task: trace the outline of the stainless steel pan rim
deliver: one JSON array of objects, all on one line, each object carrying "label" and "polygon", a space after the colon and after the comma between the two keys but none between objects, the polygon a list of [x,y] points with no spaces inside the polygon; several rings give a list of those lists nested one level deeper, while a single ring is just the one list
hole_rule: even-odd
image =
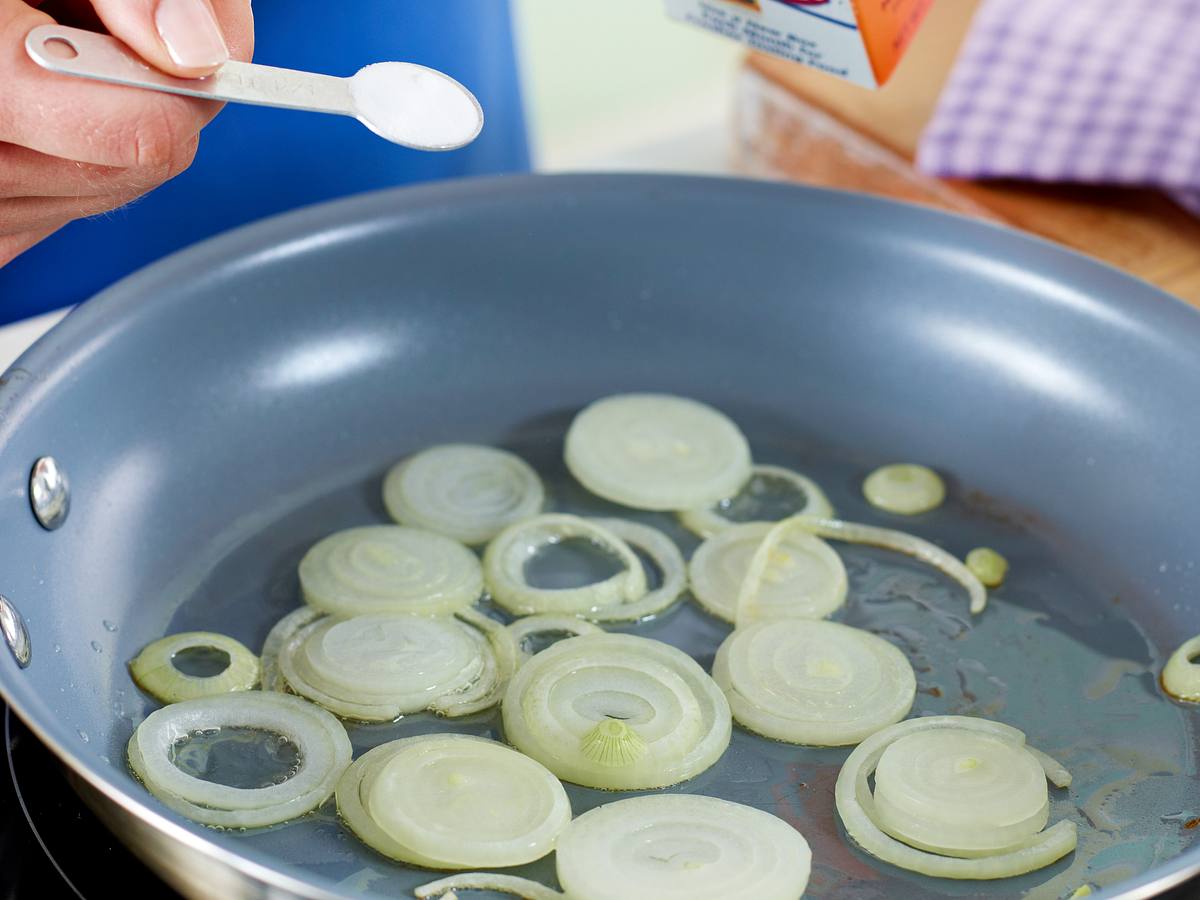
[{"label": "stainless steel pan rim", "polygon": [[[365,195],[275,217],[210,240],[153,265],[109,289],[71,315],[19,359],[0,384],[0,447],[8,434],[71,367],[62,363],[101,351],[103,329],[119,326],[121,320],[146,293],[163,293],[162,302],[170,303],[169,287],[190,272],[221,266],[244,267],[261,258],[285,258],[322,243],[347,240],[393,225],[409,211],[450,206],[463,199],[502,204],[507,197],[529,193],[555,194],[594,190],[606,183],[640,183],[645,190],[674,189],[686,184],[690,189],[720,192],[788,194],[800,202],[813,197],[828,203],[837,192],[732,179],[667,176],[570,175],[471,179],[458,182]],[[67,767],[108,802],[192,852],[273,890],[313,897],[337,897],[354,895],[320,890],[248,854],[239,854],[165,817],[141,799],[107,780],[103,771],[68,747],[58,723],[44,724],[21,693],[22,672],[12,658],[0,665],[0,693],[37,736]],[[1041,240],[989,223],[956,217],[956,229],[989,242],[1028,247],[1062,258],[1064,269],[1115,285],[1138,301],[1166,302],[1194,314],[1184,303],[1116,270]],[[1098,892],[1097,897],[1134,899],[1152,897],[1200,873],[1200,848],[1195,847],[1116,888]],[[946,219],[946,214],[860,195],[841,194],[836,202],[888,212],[902,206],[909,220]],[[34,659],[45,650],[34,635]],[[18,609],[31,598],[10,597]]]}]

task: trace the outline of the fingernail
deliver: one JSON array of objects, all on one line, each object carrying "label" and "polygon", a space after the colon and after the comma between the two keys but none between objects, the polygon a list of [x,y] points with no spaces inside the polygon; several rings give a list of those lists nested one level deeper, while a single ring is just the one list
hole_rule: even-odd
[{"label": "fingernail", "polygon": [[206,69],[216,67],[228,60],[229,53],[218,25],[210,9],[203,0],[159,0],[155,14],[155,26],[173,61],[178,65],[185,68]]}]

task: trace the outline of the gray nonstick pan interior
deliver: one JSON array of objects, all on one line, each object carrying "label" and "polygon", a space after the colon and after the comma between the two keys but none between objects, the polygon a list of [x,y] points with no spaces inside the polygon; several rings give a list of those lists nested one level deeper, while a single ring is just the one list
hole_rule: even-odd
[{"label": "gray nonstick pan interior", "polygon": [[[1056,792],[1051,816],[1080,822],[1077,854],[1036,874],[992,884],[939,882],[880,865],[847,844],[833,813],[832,782],[847,751],[802,749],[737,733],[724,760],[678,788],[760,805],[797,825],[815,850],[809,897],[1064,896],[1085,882],[1133,897],[1200,867],[1194,723],[1200,712],[1165,700],[1155,678],[1167,653],[1198,630],[1200,314],[1104,266],[1001,229],[865,197],[763,183],[654,176],[567,176],[472,181],[369,195],[268,221],[197,246],[123,281],[70,316],[5,375],[0,392],[0,590],[25,617],[33,649],[28,669],[1,654],[2,693],[82,778],[144,822],[229,866],[299,890],[396,895],[430,877],[379,858],[341,830],[331,807],[301,821],[250,834],[220,833],[194,826],[158,805],[126,771],[123,745],[149,706],[124,667],[142,645],[172,629],[220,629],[257,648],[272,623],[299,602],[294,565],[312,541],[346,525],[384,521],[378,481],[395,459],[433,443],[457,439],[504,445],[522,454],[547,475],[554,509],[613,513],[569,480],[560,462],[563,429],[579,406],[614,391],[659,390],[699,398],[729,413],[749,436],[758,460],[793,466],[818,479],[844,517],[905,527],[960,555],[984,543],[1005,553],[1013,568],[983,617],[969,619],[961,592],[925,568],[879,551],[839,545],[851,575],[851,602],[836,618],[877,631],[910,654],[921,686],[914,712],[992,716],[1021,728],[1076,775],[1070,792]],[[950,476],[946,507],[909,520],[867,507],[858,485],[876,464],[920,460]],[[73,511],[60,531],[45,532],[30,515],[26,486],[32,461],[49,453],[71,477]],[[682,646],[707,665],[726,628],[690,604],[636,631]],[[357,750],[433,727],[497,735],[498,715],[446,723],[415,715],[394,725],[352,728]],[[571,788],[576,813],[613,795]],[[553,884],[552,859],[520,870]],[[637,516],[685,538],[667,515]]]}]

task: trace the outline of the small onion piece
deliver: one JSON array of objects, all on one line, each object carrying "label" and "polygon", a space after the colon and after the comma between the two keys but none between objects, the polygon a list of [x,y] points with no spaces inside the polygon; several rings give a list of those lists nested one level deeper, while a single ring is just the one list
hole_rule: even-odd
[{"label": "small onion piece", "polygon": [[[258,657],[238,641],[225,635],[208,632],[185,632],[166,636],[147,645],[129,664],[131,675],[140,688],[162,702],[170,703],[233,692],[252,690],[259,682],[261,669]],[[223,670],[211,676],[198,676],[185,673],[178,668],[175,662],[176,655],[191,649],[217,651],[226,655],[228,662]]]},{"label": "small onion piece", "polygon": [[904,515],[915,515],[929,511],[941,505],[945,498],[945,483],[935,471],[923,465],[907,463],[898,463],[880,467],[869,474],[863,482],[863,495],[872,505],[889,512]]},{"label": "small onion piece", "polygon": [[482,593],[483,581],[479,560],[467,547],[442,535],[414,528],[391,525],[361,526],[338,532],[316,543],[299,563],[299,577],[305,602],[332,615],[349,616],[380,612],[393,612],[432,615],[452,613],[472,605]]},{"label": "small onion piece", "polygon": [[1070,772],[1058,761],[1044,752],[1027,744],[1023,748],[1034,757],[1042,767],[1046,778],[1057,788],[1067,788],[1072,784],[1073,778]]},{"label": "small onion piece", "polygon": [[577,817],[559,838],[556,859],[557,875],[568,897],[584,900],[625,900],[632,897],[652,897],[658,900],[722,900],[736,896],[758,900],[795,900],[804,892],[811,870],[811,852],[804,837],[784,821],[759,809],[703,795],[662,794],[634,797],[602,805]]},{"label": "small onion piece", "polygon": [[[806,515],[826,518],[834,516],[834,509],[824,492],[816,482],[799,472],[781,466],[756,464],[752,467],[750,479],[742,489],[741,494],[766,492],[765,482],[775,480],[784,482],[804,496],[803,504],[791,511],[789,515]],[[724,512],[736,501],[736,496],[719,501],[716,505],[678,512],[679,521],[688,529],[705,539],[740,523],[725,517]]]},{"label": "small onion piece", "polygon": [[610,396],[592,403],[576,416],[565,437],[565,463],[576,479],[595,495],[637,509],[668,511],[703,507],[736,493],[751,475],[751,460],[748,440],[731,420],[713,408],[693,400],[671,395],[646,393]]},{"label": "small onion piece", "polygon": [[[1070,853],[1077,844],[1076,824],[1066,819],[1042,831],[1030,830],[1040,819],[1038,784],[1044,791],[1045,777],[1041,760],[1031,754],[1021,762],[1020,753],[1026,753],[1023,732],[1000,723],[962,716],[936,716],[900,722],[871,736],[853,750],[843,766],[835,786],[835,803],[848,835],[868,853],[892,865],[935,877],[982,880],[1012,877],[1042,868]],[[933,854],[887,834],[887,828],[903,833],[907,842],[918,832],[934,836],[941,852]],[[884,771],[886,811],[881,812],[877,801],[881,759],[897,744],[894,768]],[[979,855],[987,843],[1000,848],[987,855]],[[873,774],[877,780],[874,794],[868,781]],[[979,824],[993,819],[992,828]]]},{"label": "small onion piece", "polygon": [[285,644],[298,632],[306,626],[325,615],[322,611],[306,605],[299,608],[280,619],[272,628],[265,639],[261,653],[261,684],[264,691],[286,691],[286,682],[278,668],[278,656]]},{"label": "small onion piece", "polygon": [[798,516],[777,524],[788,523],[823,538],[880,547],[908,555],[939,570],[945,575],[960,584],[968,592],[970,613],[981,614],[986,607],[987,591],[976,575],[954,556],[929,541],[901,531],[839,520]]},{"label": "small onion piece", "polygon": [[[669,645],[629,634],[589,634],[563,640],[533,656],[517,672],[508,687],[502,705],[505,735],[515,747],[543,764],[562,779],[594,788],[632,790],[664,787],[695,776],[718,760],[729,743],[731,728],[729,705],[719,687],[690,656]],[[621,724],[610,731],[601,727],[615,721]]]},{"label": "small onion piece", "polygon": [[[828,615],[845,603],[848,581],[844,565],[836,552],[821,540],[797,529],[782,532],[765,555],[755,598],[755,613],[764,619],[783,616],[818,619]],[[687,567],[693,596],[706,611],[730,623],[737,619],[739,594],[745,585],[752,562],[767,536],[778,526],[763,521],[732,526],[707,539],[697,548]]]},{"label": "small onion piece", "polygon": [[554,849],[555,841],[571,819],[570,803],[560,782],[539,763],[493,740],[461,734],[430,734],[398,740],[373,748],[350,766],[337,784],[338,813],[365,843],[388,857],[412,864],[442,869],[519,865],[538,859]]},{"label": "small onion piece", "polygon": [[[496,603],[515,615],[550,613],[588,616],[599,610],[639,600],[645,596],[647,588],[644,569],[636,555],[623,540],[596,522],[566,514],[545,514],[516,523],[503,531],[487,546],[483,564],[489,592]],[[525,564],[541,549],[568,539],[585,539],[615,555],[623,565],[623,569],[605,580],[574,588],[538,588],[530,585],[525,575]]]},{"label": "small onion piece", "polygon": [[1162,672],[1161,679],[1162,686],[1167,693],[1178,699],[1191,702],[1200,702],[1200,666],[1191,661],[1200,655],[1200,635],[1185,642],[1170,656]]},{"label": "small onion piece", "polygon": [[399,463],[388,472],[383,485],[384,504],[392,518],[399,523],[442,534],[466,544],[483,544],[510,524],[540,513],[546,496],[541,480],[529,465],[512,453],[492,447],[469,444],[448,444],[431,447]]},{"label": "small onion piece", "polygon": [[599,622],[628,622],[643,621],[659,615],[675,603],[687,588],[686,563],[677,545],[667,535],[655,528],[617,517],[592,520],[628,544],[645,552],[661,572],[661,582],[659,587],[644,594],[640,599],[600,609],[588,614],[589,619]]},{"label": "small onion piece", "polygon": [[986,547],[981,547],[970,550],[964,561],[966,566],[980,581],[983,585],[989,588],[998,587],[1005,579],[1009,566],[1008,561],[996,551]]},{"label": "small onion piece", "polygon": [[475,628],[453,618],[436,618],[381,612],[347,619],[328,618],[317,620],[295,632],[278,653],[278,667],[289,689],[344,717],[364,721],[391,721],[403,714],[425,710],[450,695],[460,695],[488,675],[488,665],[495,666],[493,652]]},{"label": "small onion piece", "polygon": [[516,876],[487,872],[459,873],[420,886],[414,889],[414,896],[419,900],[429,900],[429,898],[441,898],[447,900],[457,896],[454,892],[461,890],[490,891],[512,895],[527,900],[565,900],[565,895],[538,882]]},{"label": "small onion piece", "polygon": [[[301,698],[273,692],[250,691],[180,702],[155,711],[138,725],[126,748],[130,766],[151,792],[175,811],[202,824],[230,828],[260,827],[288,820],[314,810],[328,798],[351,759],[352,747],[345,730],[334,716]],[[299,750],[299,768],[284,782],[260,788],[237,788],[196,778],[177,767],[171,756],[183,736],[224,728],[254,729],[282,735]]]},{"label": "small onion piece", "polygon": [[713,678],[725,693],[736,721],[750,730],[777,740],[806,745],[833,746],[853,744],[906,717],[915,699],[916,681],[910,662],[896,647],[871,633],[832,622],[813,620],[781,619],[737,627],[719,647],[713,666]]},{"label": "small onion piece", "polygon": [[576,636],[587,634],[602,633],[603,629],[589,621],[575,616],[543,614],[521,617],[508,625],[507,629],[517,646],[519,664],[535,655],[526,648],[526,641],[538,634],[564,634],[570,636]]}]

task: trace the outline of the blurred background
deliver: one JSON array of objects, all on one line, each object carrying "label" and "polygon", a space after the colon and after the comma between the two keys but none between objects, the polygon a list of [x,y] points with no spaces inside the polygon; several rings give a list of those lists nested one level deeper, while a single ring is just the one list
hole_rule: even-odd
[{"label": "blurred background", "polygon": [[[1188,300],[1200,302],[1200,220],[1153,186],[1070,183],[1070,178],[953,180],[918,170],[913,159],[977,12],[1017,0],[936,0],[891,79],[880,90],[867,89],[668,18],[662,0],[622,0],[568,4],[553,0],[441,0],[436,4],[398,4],[391,0],[357,0],[331,16],[325,0],[260,0],[255,4],[258,62],[344,75],[381,58],[407,59],[442,68],[478,93],[488,119],[481,139],[463,150],[442,154],[419,153],[382,142],[348,119],[231,105],[205,130],[196,162],[186,173],[129,206],[95,219],[77,221],[0,269],[0,325],[76,304],[142,265],[214,233],[287,209],[366,190],[430,179],[524,171],[637,170],[750,176],[845,188],[896,197],[1022,228],[1113,263]],[[46,325],[48,318],[0,332],[0,364]],[[1165,0],[1184,14],[1197,0]],[[1060,6],[1063,0],[1032,0],[1027,8]]]}]

